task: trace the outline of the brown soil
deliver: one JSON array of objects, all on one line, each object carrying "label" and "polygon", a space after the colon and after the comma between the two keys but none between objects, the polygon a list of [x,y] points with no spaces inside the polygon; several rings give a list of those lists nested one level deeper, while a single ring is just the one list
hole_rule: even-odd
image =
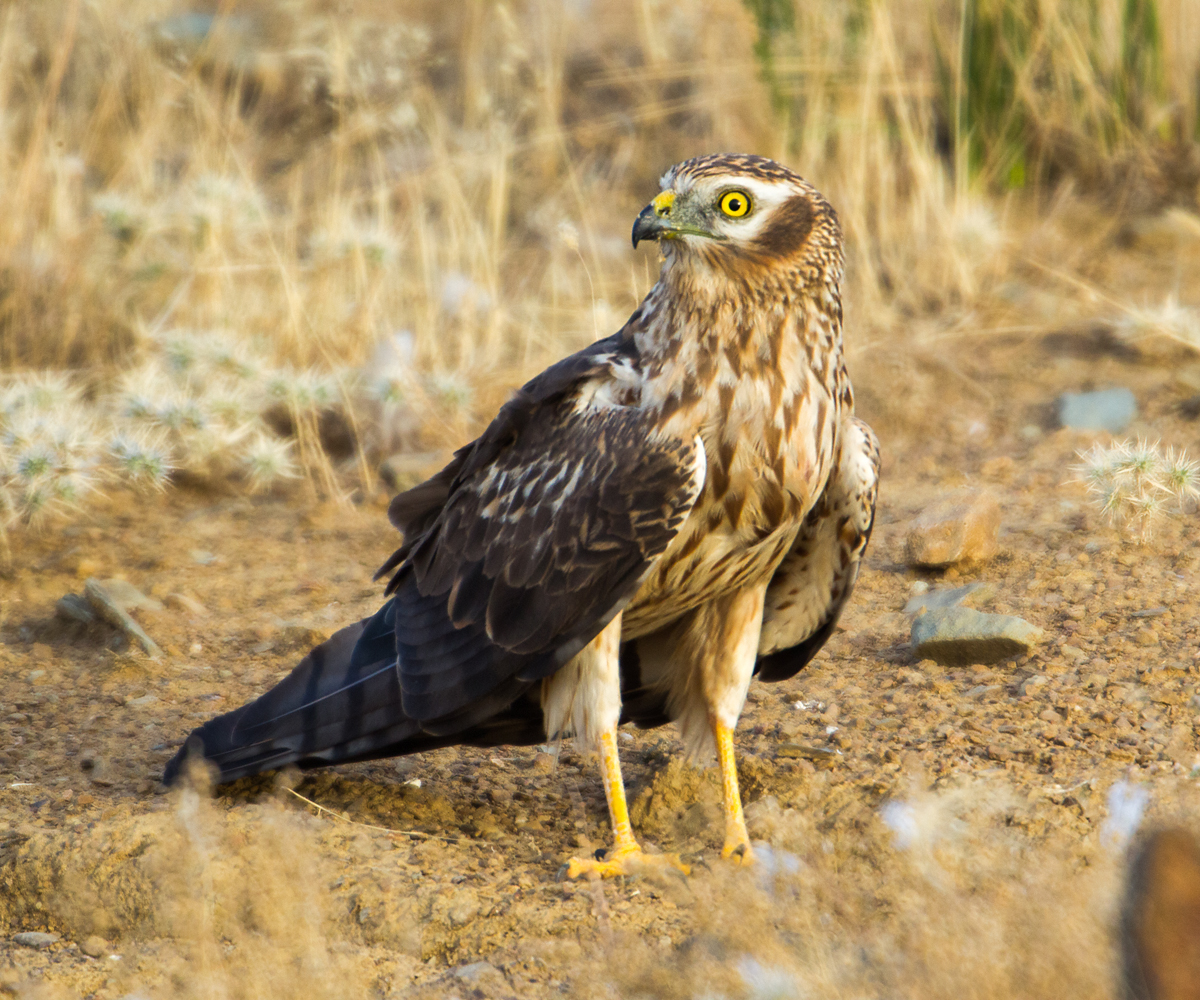
[{"label": "brown soil", "polygon": [[[0,586],[0,931],[55,931],[62,939],[44,950],[0,943],[0,989],[43,996],[371,996],[740,995],[777,967],[825,987],[927,983],[926,996],[949,995],[985,968],[998,995],[1093,996],[1113,993],[1109,937],[1121,867],[1101,836],[1108,787],[1123,777],[1149,789],[1151,816],[1191,821],[1199,719],[1196,518],[1168,523],[1149,547],[1125,541],[1089,506],[1068,467],[1091,436],[1046,429],[1048,404],[1059,391],[1123,383],[1136,391],[1143,413],[1132,431],[1195,448],[1196,426],[1178,414],[1171,372],[1109,353],[1087,338],[995,343],[948,361],[932,377],[940,398],[900,422],[884,365],[860,360],[866,413],[885,439],[885,479],[867,567],[839,631],[810,668],[788,683],[753,686],[737,737],[752,833],[773,845],[754,873],[720,862],[720,811],[713,773],[683,764],[673,729],[621,734],[636,827],[653,848],[681,852],[695,867],[691,878],[575,884],[560,879],[565,859],[608,842],[604,797],[594,762],[565,745],[557,762],[539,748],[440,752],[307,774],[293,788],[330,811],[318,813],[269,776],[218,789],[215,798],[159,788],[160,769],[192,727],[255,696],[288,671],[314,637],[376,609],[382,593],[370,575],[395,544],[380,497],[352,509],[293,498],[253,500],[174,491],[162,497],[113,496],[73,526],[19,538]],[[986,579],[996,592],[983,609],[1021,615],[1047,631],[1035,655],[1001,665],[947,668],[911,659],[904,606],[918,578],[939,586]],[[903,525],[937,494],[966,483],[989,487],[1004,511],[1000,553],[986,565],[918,575],[903,564]],[[127,649],[109,627],[67,625],[54,617],[55,601],[90,577],[122,576],[170,606],[136,615],[165,653],[159,662]],[[908,801],[927,848],[900,850],[879,812],[892,799]],[[108,954],[90,958],[79,946],[91,934],[106,939]],[[807,760],[786,744],[833,749],[829,759]],[[173,593],[195,598],[205,613],[171,606]],[[764,882],[764,872],[791,880],[787,892]]]}]

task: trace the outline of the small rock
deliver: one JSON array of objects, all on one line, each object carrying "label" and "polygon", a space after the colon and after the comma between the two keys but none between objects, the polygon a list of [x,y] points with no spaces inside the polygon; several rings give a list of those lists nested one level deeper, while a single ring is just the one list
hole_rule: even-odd
[{"label": "small rock", "polygon": [[327,630],[296,624],[288,624],[283,627],[276,638],[268,643],[268,647],[278,651],[284,651],[292,649],[310,649],[326,641],[331,633]]},{"label": "small rock", "polygon": [[919,658],[930,658],[944,665],[956,666],[993,663],[1030,652],[1043,635],[1043,630],[1016,616],[990,614],[963,607],[954,607],[928,611],[914,618],[911,633],[911,641],[914,652]]},{"label": "small rock", "polygon": [[161,655],[161,651],[157,645],[131,617],[128,613],[109,593],[105,584],[95,579],[90,579],[85,583],[84,595],[98,616],[116,627],[132,641],[137,643],[150,657],[158,659]]},{"label": "small rock", "polygon": [[814,761],[827,761],[834,760],[839,756],[837,752],[830,748],[793,743],[781,743],[776,750],[776,757],[790,759],[804,759]]},{"label": "small rock", "polygon": [[192,549],[189,554],[193,561],[201,565],[210,565],[216,561],[216,556],[212,553],[206,550]]},{"label": "small rock", "polygon": [[96,616],[89,604],[83,596],[75,594],[66,594],[56,602],[55,613],[60,620],[89,624],[94,621]]},{"label": "small rock", "polygon": [[167,607],[178,610],[182,610],[199,617],[205,617],[208,613],[207,608],[193,597],[183,593],[174,592],[166,595],[164,602]]},{"label": "small rock", "polygon": [[1077,663],[1081,662],[1087,658],[1087,654],[1081,649],[1069,644],[1064,644],[1060,647],[1060,651],[1063,656]]},{"label": "small rock", "polygon": [[476,893],[472,890],[464,889],[455,894],[447,911],[447,918],[452,926],[462,926],[472,921],[479,914],[481,907]]},{"label": "small rock", "polygon": [[1159,644],[1159,635],[1154,629],[1141,629],[1136,636],[1136,641],[1139,646],[1147,647],[1154,646]]},{"label": "small rock", "polygon": [[479,961],[455,968],[451,973],[455,978],[468,985],[493,992],[499,989],[504,989],[507,984],[501,972],[488,961]]},{"label": "small rock", "polygon": [[441,452],[398,452],[383,460],[379,467],[379,475],[389,487],[397,491],[403,491],[423,481],[444,464],[446,456]]},{"label": "small rock", "polygon": [[1116,434],[1123,432],[1137,416],[1137,403],[1134,394],[1128,389],[1123,387],[1082,393],[1064,393],[1058,401],[1058,417],[1063,427],[1079,430],[1107,431]]},{"label": "small rock", "polygon": [[153,694],[148,694],[132,699],[127,702],[128,705],[139,707],[143,707],[151,704],[157,701],[157,697]]},{"label": "small rock", "polygon": [[18,945],[35,948],[45,948],[59,941],[60,934],[30,931],[15,934],[11,940]]},{"label": "small rock", "polygon": [[970,604],[982,603],[991,599],[995,592],[994,587],[989,583],[977,582],[955,588],[941,589],[918,593],[909,599],[902,612],[911,615],[921,611]]},{"label": "small rock", "polygon": [[139,589],[127,581],[119,578],[113,578],[100,581],[111,601],[119,607],[128,612],[139,610],[145,610],[159,612],[163,610],[163,604],[159,601],[142,593]]},{"label": "small rock", "polygon": [[100,566],[95,560],[88,558],[83,558],[77,563],[75,574],[78,579],[84,580],[95,575],[99,570]]},{"label": "small rock", "polygon": [[944,567],[961,562],[980,562],[991,558],[997,550],[997,536],[1000,525],[1000,507],[991,495],[970,491],[963,491],[943,497],[932,504],[910,523],[905,542],[907,562],[913,566],[933,568]]},{"label": "small rock", "polygon": [[104,939],[96,935],[92,935],[79,942],[79,948],[82,953],[90,957],[99,958],[108,953],[108,944]]},{"label": "small rock", "polygon": [[1022,682],[1019,687],[1019,693],[1022,695],[1031,694],[1048,683],[1048,679],[1044,675],[1038,674],[1034,674]]}]

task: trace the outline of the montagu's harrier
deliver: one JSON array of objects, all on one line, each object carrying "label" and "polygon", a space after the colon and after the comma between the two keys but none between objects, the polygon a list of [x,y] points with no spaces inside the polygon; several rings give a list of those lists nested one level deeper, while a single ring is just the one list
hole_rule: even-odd
[{"label": "montagu's harrier", "polygon": [[605,859],[575,859],[569,872],[621,873],[648,862],[679,864],[677,857],[643,855],[631,831],[618,757],[617,726],[678,723],[691,752],[717,752],[725,796],[725,856],[750,860],[731,737],[753,675],[770,682],[794,676],[827,640],[852,589],[873,522],[879,464],[877,438],[855,415],[842,349],[842,236],[835,211],[815,189],[786,166],[751,155],[714,155],[688,160],[667,171],[660,192],[635,220],[632,241],[659,240],[664,262],[658,282],[619,332],[550,367],[515,394],[483,434],[436,476],[392,500],[390,515],[404,542],[379,572],[391,574],[384,607],[311,651],[288,677],[262,697],[197,729],[165,771],[174,780],[189,753],[206,757],[225,781],[293,763],[303,768],[406,754],[449,745],[532,744],[570,733],[598,748],[616,841]]}]

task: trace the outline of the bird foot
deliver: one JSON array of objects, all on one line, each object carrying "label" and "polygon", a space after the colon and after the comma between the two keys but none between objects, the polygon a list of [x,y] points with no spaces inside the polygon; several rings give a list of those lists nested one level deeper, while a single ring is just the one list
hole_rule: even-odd
[{"label": "bird foot", "polygon": [[601,878],[648,873],[655,870],[674,869],[686,875],[690,874],[690,867],[681,861],[678,854],[647,854],[637,845],[610,850],[603,859],[591,858],[571,858],[568,864],[567,877],[573,879],[586,875],[594,874]]},{"label": "bird foot", "polygon": [[743,866],[754,865],[755,857],[748,839],[740,838],[733,840],[727,840],[722,851],[722,858]]}]

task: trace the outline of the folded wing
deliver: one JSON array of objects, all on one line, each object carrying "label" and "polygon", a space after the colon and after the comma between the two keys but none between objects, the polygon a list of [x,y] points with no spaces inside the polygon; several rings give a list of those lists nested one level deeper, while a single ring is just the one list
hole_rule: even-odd
[{"label": "folded wing", "polygon": [[840,452],[825,489],[807,516],[792,548],[775,572],[766,597],[756,674],[765,681],[789,679],[805,666],[829,638],[852,591],[874,521],[879,474],[879,444],[871,428],[861,420],[852,416],[843,424]]}]

